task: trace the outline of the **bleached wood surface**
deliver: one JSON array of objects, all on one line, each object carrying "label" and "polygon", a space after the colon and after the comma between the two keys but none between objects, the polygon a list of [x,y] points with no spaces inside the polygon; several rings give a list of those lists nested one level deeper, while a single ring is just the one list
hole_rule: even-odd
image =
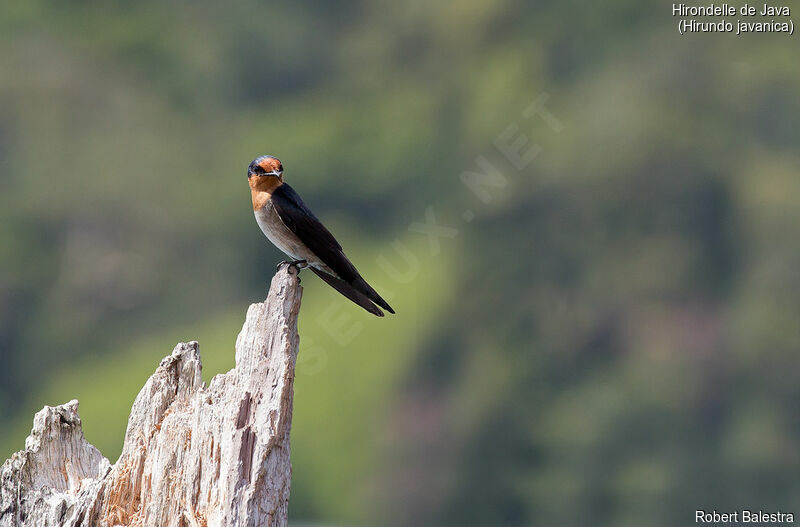
[{"label": "bleached wood surface", "polygon": [[113,465],[84,439],[76,400],[57,407],[46,407],[36,414],[31,435],[26,439],[25,447],[2,465],[0,493],[0,527],[74,527],[149,526],[155,527],[286,526],[291,473],[289,440],[292,414],[293,384],[298,344],[297,321],[302,291],[296,271],[283,265],[272,281],[266,303],[251,305],[236,344],[236,365],[233,371],[214,377],[207,387],[201,382],[201,363],[197,342],[181,343],[163,360],[141,390],[133,404],[120,459]]}]

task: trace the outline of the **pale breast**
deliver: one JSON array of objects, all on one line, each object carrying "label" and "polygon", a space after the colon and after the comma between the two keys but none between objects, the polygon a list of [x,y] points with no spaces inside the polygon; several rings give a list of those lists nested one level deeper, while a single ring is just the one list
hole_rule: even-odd
[{"label": "pale breast", "polygon": [[333,274],[327,266],[303,244],[301,240],[284,224],[274,207],[270,201],[262,208],[254,212],[257,223],[267,238],[279,249],[291,258],[298,260],[305,260],[311,265],[317,268]]}]

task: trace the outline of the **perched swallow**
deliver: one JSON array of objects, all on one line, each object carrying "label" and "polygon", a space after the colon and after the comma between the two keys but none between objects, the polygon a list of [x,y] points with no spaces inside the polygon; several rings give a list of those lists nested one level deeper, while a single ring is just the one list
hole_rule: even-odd
[{"label": "perched swallow", "polygon": [[248,179],[256,221],[265,235],[275,246],[295,261],[289,262],[299,268],[307,266],[318,276],[343,295],[374,315],[384,316],[379,306],[394,314],[393,309],[362,277],[344,253],[341,246],[328,230],[307,207],[293,188],[284,182],[282,163],[276,158],[268,155],[255,158],[248,167]]}]

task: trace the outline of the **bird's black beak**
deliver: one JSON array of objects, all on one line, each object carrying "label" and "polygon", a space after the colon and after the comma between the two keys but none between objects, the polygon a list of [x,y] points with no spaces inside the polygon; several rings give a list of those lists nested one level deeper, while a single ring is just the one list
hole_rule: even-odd
[{"label": "bird's black beak", "polygon": [[253,175],[260,176],[272,176],[279,177],[279,179],[282,175],[282,171],[278,171],[274,170],[270,172],[261,173],[257,173],[253,171],[249,168],[248,171],[247,176],[249,180]]}]

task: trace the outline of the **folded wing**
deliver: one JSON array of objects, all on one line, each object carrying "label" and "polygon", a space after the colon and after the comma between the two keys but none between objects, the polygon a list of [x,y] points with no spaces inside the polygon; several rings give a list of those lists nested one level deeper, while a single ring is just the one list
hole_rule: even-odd
[{"label": "folded wing", "polygon": [[384,314],[373,305],[374,311],[363,304],[374,302],[388,311],[394,313],[391,307],[361,276],[355,267],[345,255],[340,244],[303,202],[299,196],[289,185],[284,183],[273,191],[271,200],[282,221],[309,249],[338,276],[333,277],[312,267],[315,273],[347,298],[374,314]]}]

